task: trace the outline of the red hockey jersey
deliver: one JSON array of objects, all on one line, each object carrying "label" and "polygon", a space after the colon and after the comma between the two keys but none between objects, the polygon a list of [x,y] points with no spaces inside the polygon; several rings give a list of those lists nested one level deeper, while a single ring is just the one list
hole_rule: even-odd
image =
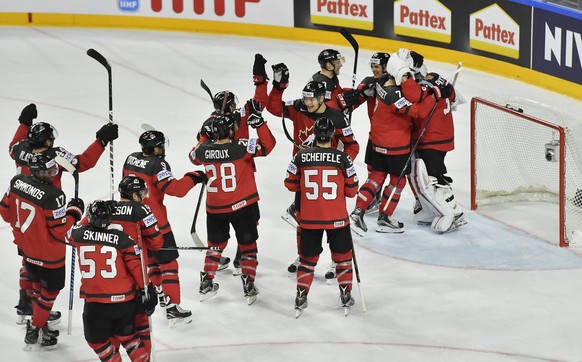
[{"label": "red hockey jersey", "polygon": [[289,191],[296,192],[300,191],[301,197],[301,208],[299,224],[301,228],[312,229],[327,229],[342,228],[350,224],[346,206],[346,197],[354,197],[358,190],[358,180],[355,169],[350,158],[345,153],[333,148],[326,148],[314,147],[301,150],[296,154],[288,167],[285,185]]},{"label": "red hockey jersey", "polygon": [[81,275],[80,297],[88,302],[111,303],[127,302],[135,298],[137,289],[144,289],[143,275],[139,248],[133,240],[123,231],[114,229],[106,230],[97,229],[87,225],[78,225],[71,229],[67,236],[67,241],[77,249],[79,268]]},{"label": "red hockey jersey", "polygon": [[12,226],[14,241],[19,249],[19,254],[23,256],[27,262],[46,268],[53,269],[64,267],[66,248],[64,239],[67,232],[75,223],[74,217],[66,215],[66,197],[62,190],[51,184],[42,183],[30,175],[17,175],[10,181],[10,186],[0,203],[0,213],[3,219]]}]

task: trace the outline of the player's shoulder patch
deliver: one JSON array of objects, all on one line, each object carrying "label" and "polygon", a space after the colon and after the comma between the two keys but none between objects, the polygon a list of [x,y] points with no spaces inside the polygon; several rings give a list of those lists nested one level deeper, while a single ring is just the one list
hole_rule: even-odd
[{"label": "player's shoulder patch", "polygon": [[64,217],[65,217],[66,213],[66,207],[64,206],[52,211],[53,212],[53,218],[56,219],[60,219]]},{"label": "player's shoulder patch", "polygon": [[172,172],[169,170],[162,170],[158,172],[156,176],[158,181],[163,181],[161,180],[169,179],[173,178]]},{"label": "player's shoulder patch", "polygon": [[152,213],[151,213],[144,218],[143,217],[144,226],[145,224],[146,228],[151,226],[157,223],[157,220],[154,214]]},{"label": "player's shoulder patch", "polygon": [[255,138],[248,139],[246,150],[247,148],[247,153],[254,154],[255,154],[258,148],[257,147],[257,139]]},{"label": "player's shoulder patch", "polygon": [[347,137],[348,136],[353,135],[353,131],[351,127],[349,126],[347,127],[346,127],[341,130],[343,135]]},{"label": "player's shoulder patch", "polygon": [[293,106],[295,101],[293,100],[288,100],[284,102],[284,105],[287,106]]},{"label": "player's shoulder patch", "polygon": [[241,107],[240,111],[240,115],[241,117],[245,117],[247,112],[246,107],[244,106],[242,107]]},{"label": "player's shoulder patch", "polygon": [[297,166],[292,162],[290,162],[288,166],[287,172],[291,173],[295,175],[297,174]]},{"label": "player's shoulder patch", "polygon": [[356,172],[355,165],[354,167],[353,165],[349,167],[346,171],[348,177],[351,177],[356,174]]},{"label": "player's shoulder patch", "polygon": [[394,103],[395,107],[399,109],[413,105],[404,97],[402,97],[395,101]]}]

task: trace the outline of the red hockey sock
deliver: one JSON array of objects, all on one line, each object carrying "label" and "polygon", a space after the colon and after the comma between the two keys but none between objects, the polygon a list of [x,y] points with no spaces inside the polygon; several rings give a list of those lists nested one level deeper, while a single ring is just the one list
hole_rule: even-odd
[{"label": "red hockey sock", "polygon": [[345,253],[338,253],[332,252],[332,259],[336,264],[336,272],[338,283],[340,287],[347,287],[347,291],[351,291],[352,289],[353,272],[352,263],[352,252],[351,250]]},{"label": "red hockey sock", "polygon": [[116,335],[116,338],[120,340],[129,357],[132,362],[144,362],[149,361],[149,355],[139,337],[137,334],[135,334],[128,336],[120,336]]},{"label": "red hockey sock", "polygon": [[32,324],[38,328],[42,328],[46,323],[48,319],[50,312],[59,293],[59,291],[50,291],[43,289],[41,289],[38,299],[33,300],[33,320]]},{"label": "red hockey sock", "polygon": [[309,293],[310,288],[314,278],[314,271],[317,264],[319,257],[319,253],[318,255],[307,257],[300,254],[300,264],[297,271],[297,288],[305,290],[305,296]]},{"label": "red hockey sock", "polygon": [[220,250],[207,250],[205,258],[204,271],[207,275],[207,279],[214,279],[220,260],[222,254],[222,250],[226,248],[228,241],[218,242],[209,241],[208,244],[211,247],[216,247]]},{"label": "red hockey sock", "polygon": [[245,275],[245,274],[250,276],[250,281],[254,281],[256,274],[256,268],[258,263],[257,260],[257,245],[256,241],[249,244],[238,244],[241,251],[241,262],[242,274]]},{"label": "red hockey sock", "polygon": [[88,344],[95,352],[101,361],[106,362],[123,362],[117,348],[112,344],[110,340],[105,341],[107,342],[95,343],[88,342]]},{"label": "red hockey sock", "polygon": [[[390,175],[390,182],[388,186],[384,188],[382,198],[382,202],[380,206],[380,210],[384,213],[391,216],[394,212],[398,204],[400,199],[401,193],[406,184],[406,178],[404,177],[401,178],[399,183],[396,186],[397,179],[398,181],[398,176]],[[395,187],[395,190],[391,200],[387,207],[385,206],[391,193]]]},{"label": "red hockey sock", "polygon": [[160,269],[162,273],[162,285],[164,294],[168,296],[171,304],[180,304],[181,300],[179,275],[178,274],[179,266],[177,260],[174,260],[170,262],[165,264],[160,264]]},{"label": "red hockey sock", "polygon": [[387,172],[373,171],[369,173],[368,178],[358,191],[358,195],[356,203],[356,207],[357,207],[363,210],[367,209],[375,197],[378,191],[383,184],[387,176]]}]

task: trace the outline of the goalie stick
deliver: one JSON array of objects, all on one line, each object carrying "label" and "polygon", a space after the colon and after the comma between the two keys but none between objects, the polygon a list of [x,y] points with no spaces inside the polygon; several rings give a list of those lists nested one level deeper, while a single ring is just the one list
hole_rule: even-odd
[{"label": "goalie stick", "polygon": [[[396,185],[399,184],[409,163],[410,163],[412,158],[419,143],[423,135],[433,116],[438,104],[438,100],[431,110],[427,119],[420,133],[418,138],[414,144],[411,149],[410,154],[397,180]],[[458,77],[458,73],[463,69],[461,61],[459,62],[455,71],[452,76],[452,82],[453,88]],[[396,187],[393,187],[391,192],[382,210],[385,214],[387,208],[391,201],[397,189]]]},{"label": "goalie stick", "polygon": [[[113,109],[112,86],[112,70],[110,65],[105,57],[95,50],[91,48],[87,50],[87,55],[94,59],[102,65],[107,70],[108,76],[108,82],[109,104],[109,122],[113,124]],[[110,141],[109,145],[110,161],[110,194],[111,200],[114,200],[114,193],[115,187],[114,182],[114,156],[113,141]]]},{"label": "goalie stick", "polygon": [[[76,248],[72,246],[71,257],[71,268],[70,277],[69,296],[68,315],[68,319],[67,334],[70,335],[72,334],[72,319],[73,307],[75,274],[76,252]],[[72,174],[74,179],[74,194],[76,200],[78,198],[79,188],[79,176],[78,171],[73,164],[61,156],[55,156],[55,162]]]}]

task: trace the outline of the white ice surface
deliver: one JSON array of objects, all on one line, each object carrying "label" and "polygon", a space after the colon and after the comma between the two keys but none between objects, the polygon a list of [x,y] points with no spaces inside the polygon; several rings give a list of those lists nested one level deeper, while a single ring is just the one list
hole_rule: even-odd
[{"label": "white ice surface", "polygon": [[[501,207],[486,210],[507,223],[492,220],[481,213],[466,211],[468,224],[457,232],[439,236],[412,223],[412,197],[407,188],[395,216],[406,224],[406,233],[396,236],[370,233],[365,237],[355,239],[362,288],[368,311],[363,314],[357,286],[353,285],[356,303],[347,319],[339,306],[337,285],[326,285],[323,275],[329,261],[329,250],[322,254],[305,314],[295,320],[293,306],[295,283],[285,269],[295,257],[295,232],[279,218],[293,198],[282,184],[292,145],[285,139],[279,118],[265,115],[279,143],[270,156],[257,161],[261,214],[257,284],[260,291],[259,300],[249,308],[244,301],[240,279],[222,271],[216,278],[221,287],[218,296],[202,304],[198,300],[198,276],[203,264],[202,252],[181,252],[182,307],[193,310],[193,324],[171,328],[158,312],[154,316],[154,340],[158,361],[582,361],[582,259],[575,251],[556,247],[556,210],[546,205],[517,205],[517,211]],[[94,47],[109,60],[113,68],[114,119],[120,126],[120,139],[115,142],[115,181],[119,183],[120,167],[127,154],[139,149],[137,139],[144,121],[165,132],[172,142],[166,156],[176,176],[193,169],[187,158],[200,125],[212,109],[208,97],[199,85],[201,77],[213,91],[228,89],[236,93],[241,104],[253,95],[251,72],[255,52],[263,53],[269,66],[283,61],[290,67],[291,83],[284,99],[297,98],[303,85],[317,69],[316,54],[330,45],[196,34],[136,31],[0,27],[0,98],[2,163],[1,185],[7,186],[15,170],[7,151],[21,109],[30,102],[37,103],[40,120],[52,123],[59,132],[58,144],[77,154],[82,152],[108,117],[107,77],[104,68],[84,53]],[[23,353],[24,327],[14,324],[20,262],[7,224],[0,225],[2,262],[0,266],[0,347],[3,361],[95,361],[97,357],[84,341],[81,315],[83,301],[74,299],[73,335],[66,335],[69,279],[55,306],[64,313],[58,350],[41,353]],[[459,75],[457,87],[466,99],[493,93],[518,94],[558,106],[580,115],[580,101],[468,68]],[[457,200],[467,210],[469,205],[469,104],[456,111],[456,149],[446,157]],[[192,246],[189,230],[198,192],[198,187],[182,199],[167,197],[171,223],[179,245]],[[107,150],[95,168],[80,175],[80,195],[86,202],[109,195],[109,156]],[[369,125],[364,108],[354,112],[353,127],[360,143],[365,145]],[[350,86],[353,54],[349,47],[340,49],[348,59],[340,78],[342,86]],[[449,64],[432,62],[426,53],[428,69],[446,75],[454,72],[456,59]],[[372,51],[360,52],[358,80],[369,74],[367,62]],[[362,152],[355,163],[362,180],[366,175]],[[72,179],[65,176],[63,187],[70,197],[73,192]],[[198,222],[201,237],[205,238],[205,215]],[[234,246],[229,246],[224,254],[234,257]],[[368,224],[375,225],[374,217],[367,217]],[[520,231],[506,224],[519,224]],[[397,49],[377,49],[392,52]]]}]

